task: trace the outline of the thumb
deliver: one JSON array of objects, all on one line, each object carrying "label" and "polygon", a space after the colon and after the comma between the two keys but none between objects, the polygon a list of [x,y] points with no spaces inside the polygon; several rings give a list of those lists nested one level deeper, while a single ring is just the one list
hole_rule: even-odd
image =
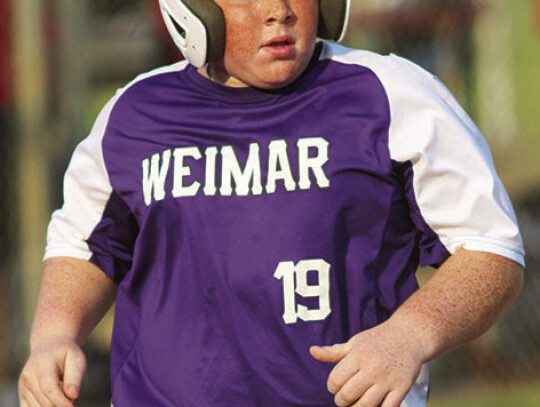
[{"label": "thumb", "polygon": [[323,362],[335,363],[339,362],[342,358],[348,354],[351,348],[350,343],[340,343],[330,346],[311,346],[310,351],[311,355],[316,359]]},{"label": "thumb", "polygon": [[79,347],[75,349],[72,349],[67,352],[64,363],[63,390],[66,396],[72,400],[79,398],[80,390],[83,378],[86,371],[86,359],[83,352]]}]

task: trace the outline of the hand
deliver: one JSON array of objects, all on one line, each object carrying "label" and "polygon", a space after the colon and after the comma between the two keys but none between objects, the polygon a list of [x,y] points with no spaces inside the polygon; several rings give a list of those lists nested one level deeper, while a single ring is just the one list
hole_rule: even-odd
[{"label": "hand", "polygon": [[329,391],[335,395],[335,404],[340,407],[350,406],[359,407],[398,407],[412,386],[418,375],[421,367],[425,361],[421,344],[413,337],[407,335],[407,331],[393,325],[389,321],[376,327],[353,336],[348,342],[325,347],[313,346],[310,350],[312,356],[318,360],[325,362],[337,363],[329,376],[327,385]]},{"label": "hand", "polygon": [[19,381],[19,399],[21,407],[33,407],[37,406],[44,407],[74,407],[73,400],[78,398],[83,377],[86,370],[86,359],[83,352],[77,344],[69,337],[55,337],[39,342],[32,350],[30,356],[23,369]]}]

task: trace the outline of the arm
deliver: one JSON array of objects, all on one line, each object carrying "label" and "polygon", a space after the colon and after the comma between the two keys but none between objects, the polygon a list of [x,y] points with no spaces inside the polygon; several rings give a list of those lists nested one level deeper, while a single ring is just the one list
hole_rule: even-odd
[{"label": "arm", "polygon": [[346,343],[327,347],[311,347],[311,353],[316,359],[337,364],[328,378],[328,388],[334,394],[337,406],[348,406],[359,400],[357,405],[377,407],[381,402],[383,407],[398,407],[414,382],[422,365],[445,352],[474,339],[493,325],[518,295],[523,281],[523,268],[509,259],[490,253],[468,251],[462,249],[450,257],[439,269],[432,278],[405,302],[388,321],[372,329],[357,334]]},{"label": "arm", "polygon": [[78,397],[82,380],[86,367],[86,361],[80,346],[113,303],[116,295],[116,284],[92,263],[74,258],[54,257],[45,262],[37,305],[30,337],[30,354],[19,380],[19,398],[22,407],[38,405],[43,406],[73,406],[72,400]]}]

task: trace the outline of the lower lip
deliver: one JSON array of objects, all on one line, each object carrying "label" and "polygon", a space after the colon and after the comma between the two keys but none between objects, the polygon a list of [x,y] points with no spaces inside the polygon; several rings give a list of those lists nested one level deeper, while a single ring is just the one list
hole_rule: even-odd
[{"label": "lower lip", "polygon": [[265,46],[264,48],[269,54],[275,58],[280,59],[289,57],[292,54],[294,47],[293,45],[286,45],[282,46]]}]

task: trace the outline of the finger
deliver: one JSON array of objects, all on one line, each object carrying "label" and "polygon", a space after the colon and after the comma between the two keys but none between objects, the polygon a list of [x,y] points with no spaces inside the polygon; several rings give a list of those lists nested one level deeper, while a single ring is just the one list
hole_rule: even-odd
[{"label": "finger", "polygon": [[[363,398],[366,393],[373,388],[374,383],[368,378],[363,375],[361,370],[355,374],[345,383],[343,385],[335,395],[335,404],[341,407],[344,406],[349,406],[356,402],[361,398]],[[371,404],[364,404],[367,406]]]},{"label": "finger", "polygon": [[73,405],[70,399],[68,399],[62,390],[61,382],[59,378],[59,374],[51,375],[53,374],[45,374],[40,379],[40,385],[41,393],[35,393],[37,400],[44,406],[66,407],[70,407]]},{"label": "finger", "polygon": [[54,406],[51,401],[38,390],[34,392],[29,392],[25,395],[25,399],[27,400],[29,406],[48,407],[54,407]]},{"label": "finger", "polygon": [[40,385],[40,379],[31,373],[29,373],[32,369],[25,368],[19,379],[19,397],[21,400],[21,405],[34,406],[41,406],[48,407],[53,405],[51,401],[43,394]]},{"label": "finger", "polygon": [[33,381],[32,380],[31,376],[27,371],[27,367],[25,367],[22,372],[19,378],[18,383],[18,389],[19,399],[20,397],[22,403],[22,399],[25,399],[26,394],[28,393]]},{"label": "finger", "polygon": [[316,359],[320,361],[332,363],[336,363],[340,361],[343,357],[347,355],[351,348],[350,343],[340,343],[329,346],[311,346],[310,351],[311,355]]},{"label": "finger", "polygon": [[369,388],[362,396],[352,407],[373,407],[380,406],[382,401],[387,393],[383,391],[382,392],[381,388],[375,385]]},{"label": "finger", "polygon": [[353,376],[359,372],[360,368],[360,363],[354,358],[349,354],[340,361],[334,368],[331,372],[328,378],[327,385],[328,390],[332,393],[335,394],[342,388],[344,384],[350,380]]},{"label": "finger", "polygon": [[71,350],[67,353],[64,364],[63,389],[66,396],[73,400],[78,399],[82,382],[86,369],[86,359],[83,352],[79,348],[74,350]]},{"label": "finger", "polygon": [[31,393],[27,393],[29,394],[25,394],[21,401],[21,407],[41,407],[40,405],[35,398]]},{"label": "finger", "polygon": [[28,407],[33,406],[27,399],[27,398],[26,394],[22,395],[24,394],[19,393],[19,406],[22,407]]},{"label": "finger", "polygon": [[399,407],[401,404],[406,395],[406,393],[404,393],[396,391],[391,391],[393,392],[388,393],[381,406],[382,407]]}]

